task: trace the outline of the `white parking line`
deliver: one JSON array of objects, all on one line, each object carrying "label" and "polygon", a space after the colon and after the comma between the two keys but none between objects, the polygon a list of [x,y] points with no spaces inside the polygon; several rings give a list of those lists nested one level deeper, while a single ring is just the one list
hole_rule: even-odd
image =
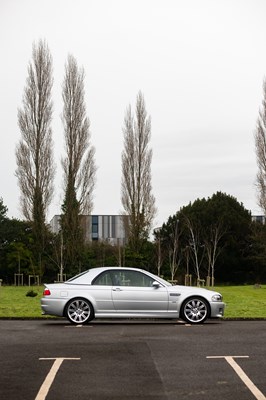
[{"label": "white parking line", "polygon": [[225,359],[234,370],[240,378],[252,393],[255,397],[258,400],[266,400],[266,398],[263,394],[254,384],[241,368],[236,362],[234,359],[237,358],[249,358],[249,356],[209,356],[205,358],[212,359],[222,358]]},{"label": "white parking line", "polygon": [[65,328],[93,328],[93,326],[91,325],[85,325],[87,326],[83,325],[66,325]]},{"label": "white parking line", "polygon": [[44,400],[46,397],[52,384],[59,369],[64,360],[80,360],[80,358],[39,358],[39,360],[55,360],[38,393],[35,399],[36,400]]}]

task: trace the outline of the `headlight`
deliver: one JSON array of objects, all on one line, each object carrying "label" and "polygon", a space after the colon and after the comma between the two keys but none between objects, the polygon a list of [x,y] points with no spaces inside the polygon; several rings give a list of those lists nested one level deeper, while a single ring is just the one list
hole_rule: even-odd
[{"label": "headlight", "polygon": [[211,299],[213,301],[218,301],[216,302],[221,301],[223,300],[223,299],[221,294],[214,294]]}]

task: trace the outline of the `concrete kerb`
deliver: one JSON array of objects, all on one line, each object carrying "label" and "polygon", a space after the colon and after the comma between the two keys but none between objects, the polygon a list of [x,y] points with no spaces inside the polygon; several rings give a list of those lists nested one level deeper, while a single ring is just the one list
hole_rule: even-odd
[{"label": "concrete kerb", "polygon": [[[117,321],[121,322],[121,323],[130,321],[135,322],[157,322],[172,323],[176,321],[181,321],[181,319],[176,320],[160,319],[151,319],[153,318],[145,319],[138,318],[134,319],[135,318],[129,319],[115,319],[111,318],[113,319],[96,319],[91,321],[94,322],[110,322]],[[63,317],[43,316],[39,317],[0,317],[0,320],[23,320],[27,321],[27,320],[31,321],[36,320],[41,321],[66,321],[68,320]],[[216,322],[239,321],[266,321],[266,317],[223,317],[225,318],[217,319],[210,319],[206,321],[212,322]]]}]

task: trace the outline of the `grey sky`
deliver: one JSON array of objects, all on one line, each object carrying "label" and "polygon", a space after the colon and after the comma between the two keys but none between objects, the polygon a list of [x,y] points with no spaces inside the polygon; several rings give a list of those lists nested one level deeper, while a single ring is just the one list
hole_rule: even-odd
[{"label": "grey sky", "polygon": [[86,96],[87,112],[91,122],[92,143],[96,146],[96,162],[98,167],[93,214],[117,214],[120,210],[121,153],[123,144],[122,128],[125,110],[130,102],[133,107],[139,89],[144,93],[148,113],[152,117],[153,189],[158,210],[155,226],[162,224],[181,207],[198,198],[209,197],[218,190],[234,196],[255,214],[261,213],[256,203],[255,180],[257,170],[254,149],[253,134],[262,98],[262,84],[266,71],[266,0],[87,0],[0,0],[0,38],[1,58],[0,89],[0,127],[1,131],[0,164],[0,196],[9,210],[8,216],[21,217],[19,210],[19,192],[15,175],[15,147],[21,136],[17,124],[17,110],[22,104],[22,96],[27,74],[27,67],[32,55],[32,44],[41,38],[46,40],[53,56],[54,74],[53,100],[54,104],[53,133],[57,166],[56,193],[49,211],[49,218],[60,211],[62,196],[62,185],[60,159],[63,153],[63,132],[60,117],[62,110],[61,87],[66,59],[70,52],[86,72]]}]

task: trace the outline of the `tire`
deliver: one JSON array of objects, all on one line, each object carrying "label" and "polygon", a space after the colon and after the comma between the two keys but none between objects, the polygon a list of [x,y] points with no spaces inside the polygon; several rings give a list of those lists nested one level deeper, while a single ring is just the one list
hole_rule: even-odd
[{"label": "tire", "polygon": [[65,311],[65,315],[69,321],[73,324],[78,324],[80,325],[85,324],[92,320],[94,317],[94,312],[93,308],[91,304],[88,300],[81,298],[75,298],[70,301],[66,306]]},{"label": "tire", "polygon": [[200,324],[204,322],[209,316],[210,313],[209,308],[207,301],[202,298],[198,297],[192,297],[190,298],[185,300],[181,308],[181,318],[188,323],[193,324]]}]

